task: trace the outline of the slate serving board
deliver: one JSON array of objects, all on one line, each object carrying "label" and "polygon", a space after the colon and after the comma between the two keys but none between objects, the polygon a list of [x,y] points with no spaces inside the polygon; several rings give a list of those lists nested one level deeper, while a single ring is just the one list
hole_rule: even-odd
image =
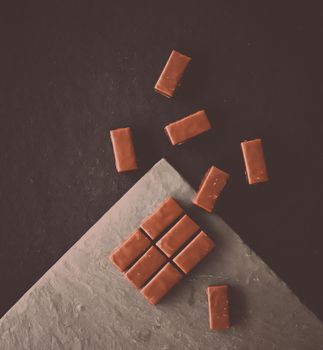
[{"label": "slate serving board", "polygon": [[[94,225],[11,309],[0,321],[0,350],[39,349],[195,349],[243,349],[321,350],[323,345],[323,324],[298,299],[258,256],[247,247],[233,230],[216,215],[204,213],[190,204],[194,191],[167,161],[161,160]],[[215,241],[217,245],[216,250],[187,277],[156,307],[152,306],[132,287],[105,257],[167,196],[173,196]],[[227,331],[214,332],[209,330],[206,291],[208,284],[227,283],[231,285],[230,302],[233,327]]]}]

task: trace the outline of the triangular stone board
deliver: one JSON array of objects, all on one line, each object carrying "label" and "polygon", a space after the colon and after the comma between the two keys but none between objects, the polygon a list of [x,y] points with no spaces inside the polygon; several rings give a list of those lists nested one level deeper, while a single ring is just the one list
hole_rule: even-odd
[{"label": "triangular stone board", "polygon": [[[169,349],[202,350],[216,349],[263,350],[269,349],[290,350],[321,350],[323,346],[323,324],[298,299],[261,259],[244,244],[236,233],[216,215],[204,213],[190,205],[194,191],[176,171],[165,160],[161,160],[92,227],[6,314],[0,321],[0,350],[41,349],[87,349],[91,350],[108,349],[153,349],[164,350]],[[132,287],[105,257],[138,226],[141,220],[154,209],[166,196],[174,196],[216,242],[217,246],[214,252],[194,270],[157,306],[152,306]],[[210,331],[208,325],[208,309],[205,289],[209,284],[227,283],[232,286],[230,302],[233,327],[226,331]]]}]

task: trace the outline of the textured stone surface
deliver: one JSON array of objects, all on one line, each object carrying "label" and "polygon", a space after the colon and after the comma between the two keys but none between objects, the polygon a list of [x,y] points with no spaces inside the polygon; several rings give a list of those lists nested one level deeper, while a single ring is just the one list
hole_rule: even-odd
[{"label": "textured stone surface", "polygon": [[[215,349],[264,350],[268,349],[321,350],[323,342],[323,327],[321,322],[309,311],[277,276],[241,240],[217,215],[210,215],[192,207],[190,201],[195,192],[166,161],[162,160],[156,165],[81,238],[14,306],[0,321],[0,350],[39,349],[197,349]],[[105,257],[138,226],[142,218],[151,212],[168,195],[175,196],[188,212],[215,241],[217,245],[216,250],[190,274],[156,307],[152,306],[124,279],[122,275]],[[232,285],[230,299],[232,329],[222,332],[209,331],[206,287],[212,284],[228,284]]]}]

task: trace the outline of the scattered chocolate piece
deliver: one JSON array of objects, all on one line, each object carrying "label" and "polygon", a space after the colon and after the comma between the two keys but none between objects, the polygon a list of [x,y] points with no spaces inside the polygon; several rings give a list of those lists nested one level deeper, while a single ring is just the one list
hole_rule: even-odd
[{"label": "scattered chocolate piece", "polygon": [[157,304],[179,281],[183,275],[173,266],[168,262],[165,267],[164,266],[141,291],[144,297],[148,300],[150,304]]},{"label": "scattered chocolate piece", "polygon": [[152,239],[156,239],[168,226],[172,223],[183,213],[183,209],[179,205],[173,198],[167,198],[156,211],[155,211],[147,218],[142,222],[141,227]]},{"label": "scattered chocolate piece", "polygon": [[147,280],[166,262],[166,258],[156,247],[152,246],[125,274],[128,280],[137,288],[142,287]]},{"label": "scattered chocolate piece", "polygon": [[226,184],[230,175],[214,166],[212,166],[207,172],[201,182],[199,190],[196,196],[193,200],[193,204],[207,211],[208,212],[212,212],[214,208],[216,202]]},{"label": "scattered chocolate piece", "polygon": [[120,172],[135,170],[137,169],[137,165],[135,153],[132,139],[131,130],[128,126],[127,128],[121,128],[110,131],[110,137],[112,142],[115,159],[115,163],[117,171]]},{"label": "scattered chocolate piece", "polygon": [[179,84],[183,74],[188,65],[191,60],[191,58],[178,52],[173,50],[159,78],[154,88],[156,92],[157,92],[169,98],[173,96],[176,89]]},{"label": "scattered chocolate piece", "polygon": [[186,275],[205,257],[215,248],[215,243],[202,231],[177,255],[173,260]]},{"label": "scattered chocolate piece", "polygon": [[193,234],[199,230],[199,227],[189,216],[185,215],[157,242],[157,246],[169,257],[170,257],[189,239],[193,236]]},{"label": "scattered chocolate piece", "polygon": [[140,256],[149,246],[151,242],[146,235],[142,233],[140,229],[133,232],[127,240],[126,240],[118,247],[113,251],[109,258],[116,266],[122,272],[126,270],[132,262]]},{"label": "scattered chocolate piece", "polygon": [[201,110],[195,113],[170,124],[165,127],[165,131],[172,145],[180,145],[194,137],[199,135],[211,129],[211,125],[206,114],[205,110]]},{"label": "scattered chocolate piece", "polygon": [[210,329],[215,330],[222,329],[226,329],[230,328],[228,300],[228,285],[220,285],[218,286],[209,286],[207,289],[208,302],[209,312],[209,319]]},{"label": "scattered chocolate piece", "polygon": [[269,181],[264,155],[261,139],[256,139],[254,140],[241,142],[241,146],[242,150],[246,169],[247,178],[249,184],[254,184]]}]

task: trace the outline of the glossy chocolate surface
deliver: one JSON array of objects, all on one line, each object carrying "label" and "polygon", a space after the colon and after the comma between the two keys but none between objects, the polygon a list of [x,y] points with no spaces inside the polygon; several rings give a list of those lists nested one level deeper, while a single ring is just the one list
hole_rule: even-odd
[{"label": "glossy chocolate surface", "polygon": [[254,140],[241,142],[241,146],[242,150],[246,169],[246,173],[249,184],[254,184],[268,181],[269,180],[262,144],[262,139],[256,139]]},{"label": "glossy chocolate surface", "polygon": [[209,286],[207,289],[208,304],[209,312],[209,321],[210,329],[216,330],[221,329],[228,329],[230,326],[229,316],[228,293],[228,285],[220,285],[218,286]]},{"label": "glossy chocolate surface", "polygon": [[127,267],[147,249],[151,243],[151,242],[141,230],[137,229],[136,231],[132,233],[128,239],[126,240],[118,247],[113,251],[109,258],[117,267],[121,272],[125,271]]},{"label": "glossy chocolate surface", "polygon": [[200,207],[209,212],[212,212],[214,208],[216,202],[227,182],[230,175],[214,166],[212,166],[207,172],[204,177],[200,185],[200,187],[194,199],[193,200],[193,204]]},{"label": "glossy chocolate surface", "polygon": [[190,272],[195,266],[215,248],[215,244],[211,238],[202,231],[198,235],[198,236],[193,239],[173,260],[182,271],[186,274]]},{"label": "glossy chocolate surface", "polygon": [[137,168],[137,163],[133,144],[131,130],[128,126],[127,128],[121,128],[110,131],[110,136],[113,147],[116,168],[118,172],[124,172],[138,169]]},{"label": "glossy chocolate surface", "polygon": [[157,245],[169,258],[189,239],[193,236],[193,234],[199,230],[199,226],[187,215],[184,215],[158,242],[157,241]]},{"label": "glossy chocolate surface", "polygon": [[141,227],[152,239],[156,239],[163,231],[183,213],[183,209],[180,206],[172,197],[168,198],[161,204],[159,208],[154,211],[151,215],[142,222]]},{"label": "glossy chocolate surface", "polygon": [[191,60],[191,58],[178,52],[173,50],[159,78],[154,88],[156,92],[157,92],[167,97],[173,97],[174,93],[176,89],[179,84],[184,72],[188,65]]},{"label": "glossy chocolate surface", "polygon": [[137,288],[142,287],[147,280],[166,262],[166,257],[155,247],[151,247],[133,266],[129,269],[125,275],[130,282]]},{"label": "glossy chocolate surface", "polygon": [[172,145],[179,145],[211,129],[211,125],[205,111],[201,110],[193,114],[183,118],[170,124],[165,127],[165,131]]},{"label": "glossy chocolate surface", "polygon": [[163,267],[161,271],[140,291],[146,299],[152,304],[157,304],[175,285],[179,282],[183,275],[171,264],[169,263],[164,267]]}]

